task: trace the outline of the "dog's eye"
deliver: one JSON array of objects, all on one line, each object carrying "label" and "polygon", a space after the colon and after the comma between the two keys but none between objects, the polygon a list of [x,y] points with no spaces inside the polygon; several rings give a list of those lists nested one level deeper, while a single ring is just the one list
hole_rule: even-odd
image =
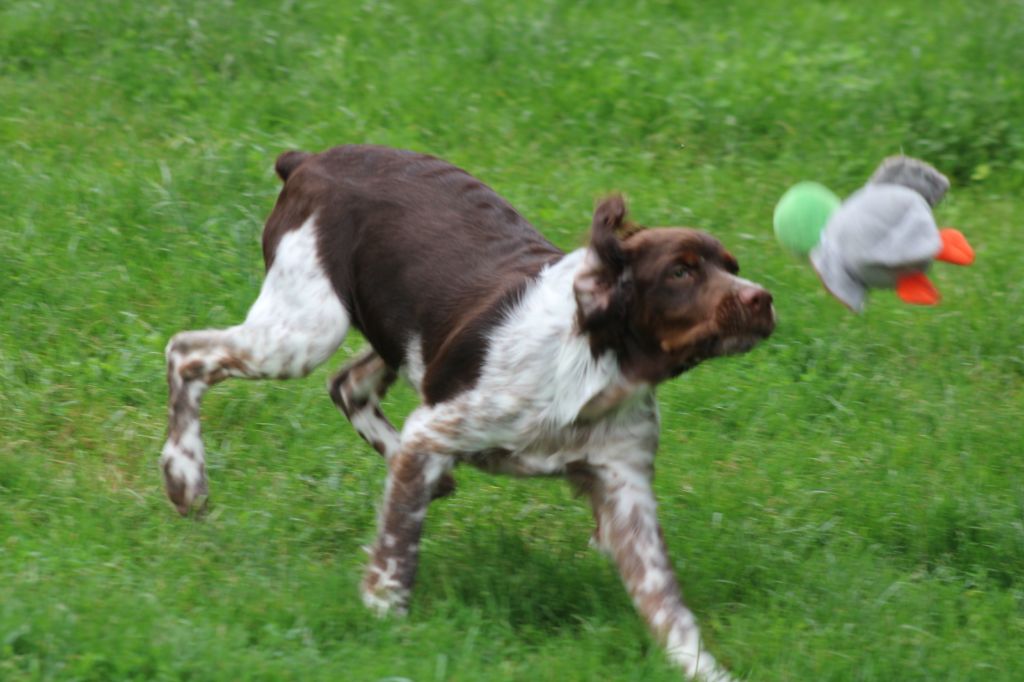
[{"label": "dog's eye", "polygon": [[693,275],[694,271],[693,267],[682,264],[677,264],[671,272],[671,276],[676,279],[684,279]]}]

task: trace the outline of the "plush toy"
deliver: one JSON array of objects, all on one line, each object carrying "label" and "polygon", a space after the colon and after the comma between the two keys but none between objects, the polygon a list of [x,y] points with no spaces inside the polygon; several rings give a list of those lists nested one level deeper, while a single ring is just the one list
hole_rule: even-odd
[{"label": "plush toy", "polygon": [[974,261],[973,250],[963,235],[953,228],[937,229],[932,210],[949,188],[948,179],[927,163],[905,156],[887,158],[862,188],[840,203],[833,193],[817,183],[799,183],[784,194],[775,208],[774,227],[777,238],[786,248],[800,255],[807,255],[826,288],[853,311],[862,312],[869,288],[893,288],[901,299],[909,303],[927,305],[938,304],[939,294],[925,273],[935,259],[966,266]]}]

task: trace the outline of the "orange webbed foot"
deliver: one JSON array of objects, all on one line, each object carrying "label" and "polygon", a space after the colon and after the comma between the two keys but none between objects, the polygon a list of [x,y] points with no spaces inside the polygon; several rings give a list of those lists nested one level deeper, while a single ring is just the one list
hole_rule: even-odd
[{"label": "orange webbed foot", "polygon": [[936,305],[940,300],[940,294],[925,274],[920,272],[903,276],[897,281],[896,293],[904,302],[917,305]]},{"label": "orange webbed foot", "polygon": [[944,228],[939,231],[942,242],[942,248],[935,258],[942,261],[965,266],[973,263],[975,256],[974,251],[963,234],[954,228]]}]

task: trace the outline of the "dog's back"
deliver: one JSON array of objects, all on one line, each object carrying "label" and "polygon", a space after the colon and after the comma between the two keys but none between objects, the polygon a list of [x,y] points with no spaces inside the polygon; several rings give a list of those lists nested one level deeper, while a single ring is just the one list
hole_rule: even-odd
[{"label": "dog's back", "polygon": [[415,338],[422,346],[422,362],[432,369],[422,389],[427,402],[439,402],[473,379],[481,358],[481,340],[521,294],[528,282],[545,266],[563,254],[535,230],[506,200],[463,170],[432,156],[375,146],[355,145],[339,147],[314,155],[288,151],[280,157],[276,168],[286,183],[264,232],[264,251],[269,269],[280,236],[302,225],[310,215],[316,214],[320,260],[356,326],[392,369],[406,364],[409,342]]}]

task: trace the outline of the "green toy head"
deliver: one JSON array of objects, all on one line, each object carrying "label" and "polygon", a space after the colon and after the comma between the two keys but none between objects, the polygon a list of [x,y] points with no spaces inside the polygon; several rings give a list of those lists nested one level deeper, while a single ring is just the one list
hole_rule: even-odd
[{"label": "green toy head", "polygon": [[840,205],[840,199],[830,190],[819,183],[805,181],[794,185],[784,194],[775,207],[773,218],[774,230],[777,240],[787,249],[801,256],[807,255],[814,246],[818,244],[822,232],[830,216]]}]

